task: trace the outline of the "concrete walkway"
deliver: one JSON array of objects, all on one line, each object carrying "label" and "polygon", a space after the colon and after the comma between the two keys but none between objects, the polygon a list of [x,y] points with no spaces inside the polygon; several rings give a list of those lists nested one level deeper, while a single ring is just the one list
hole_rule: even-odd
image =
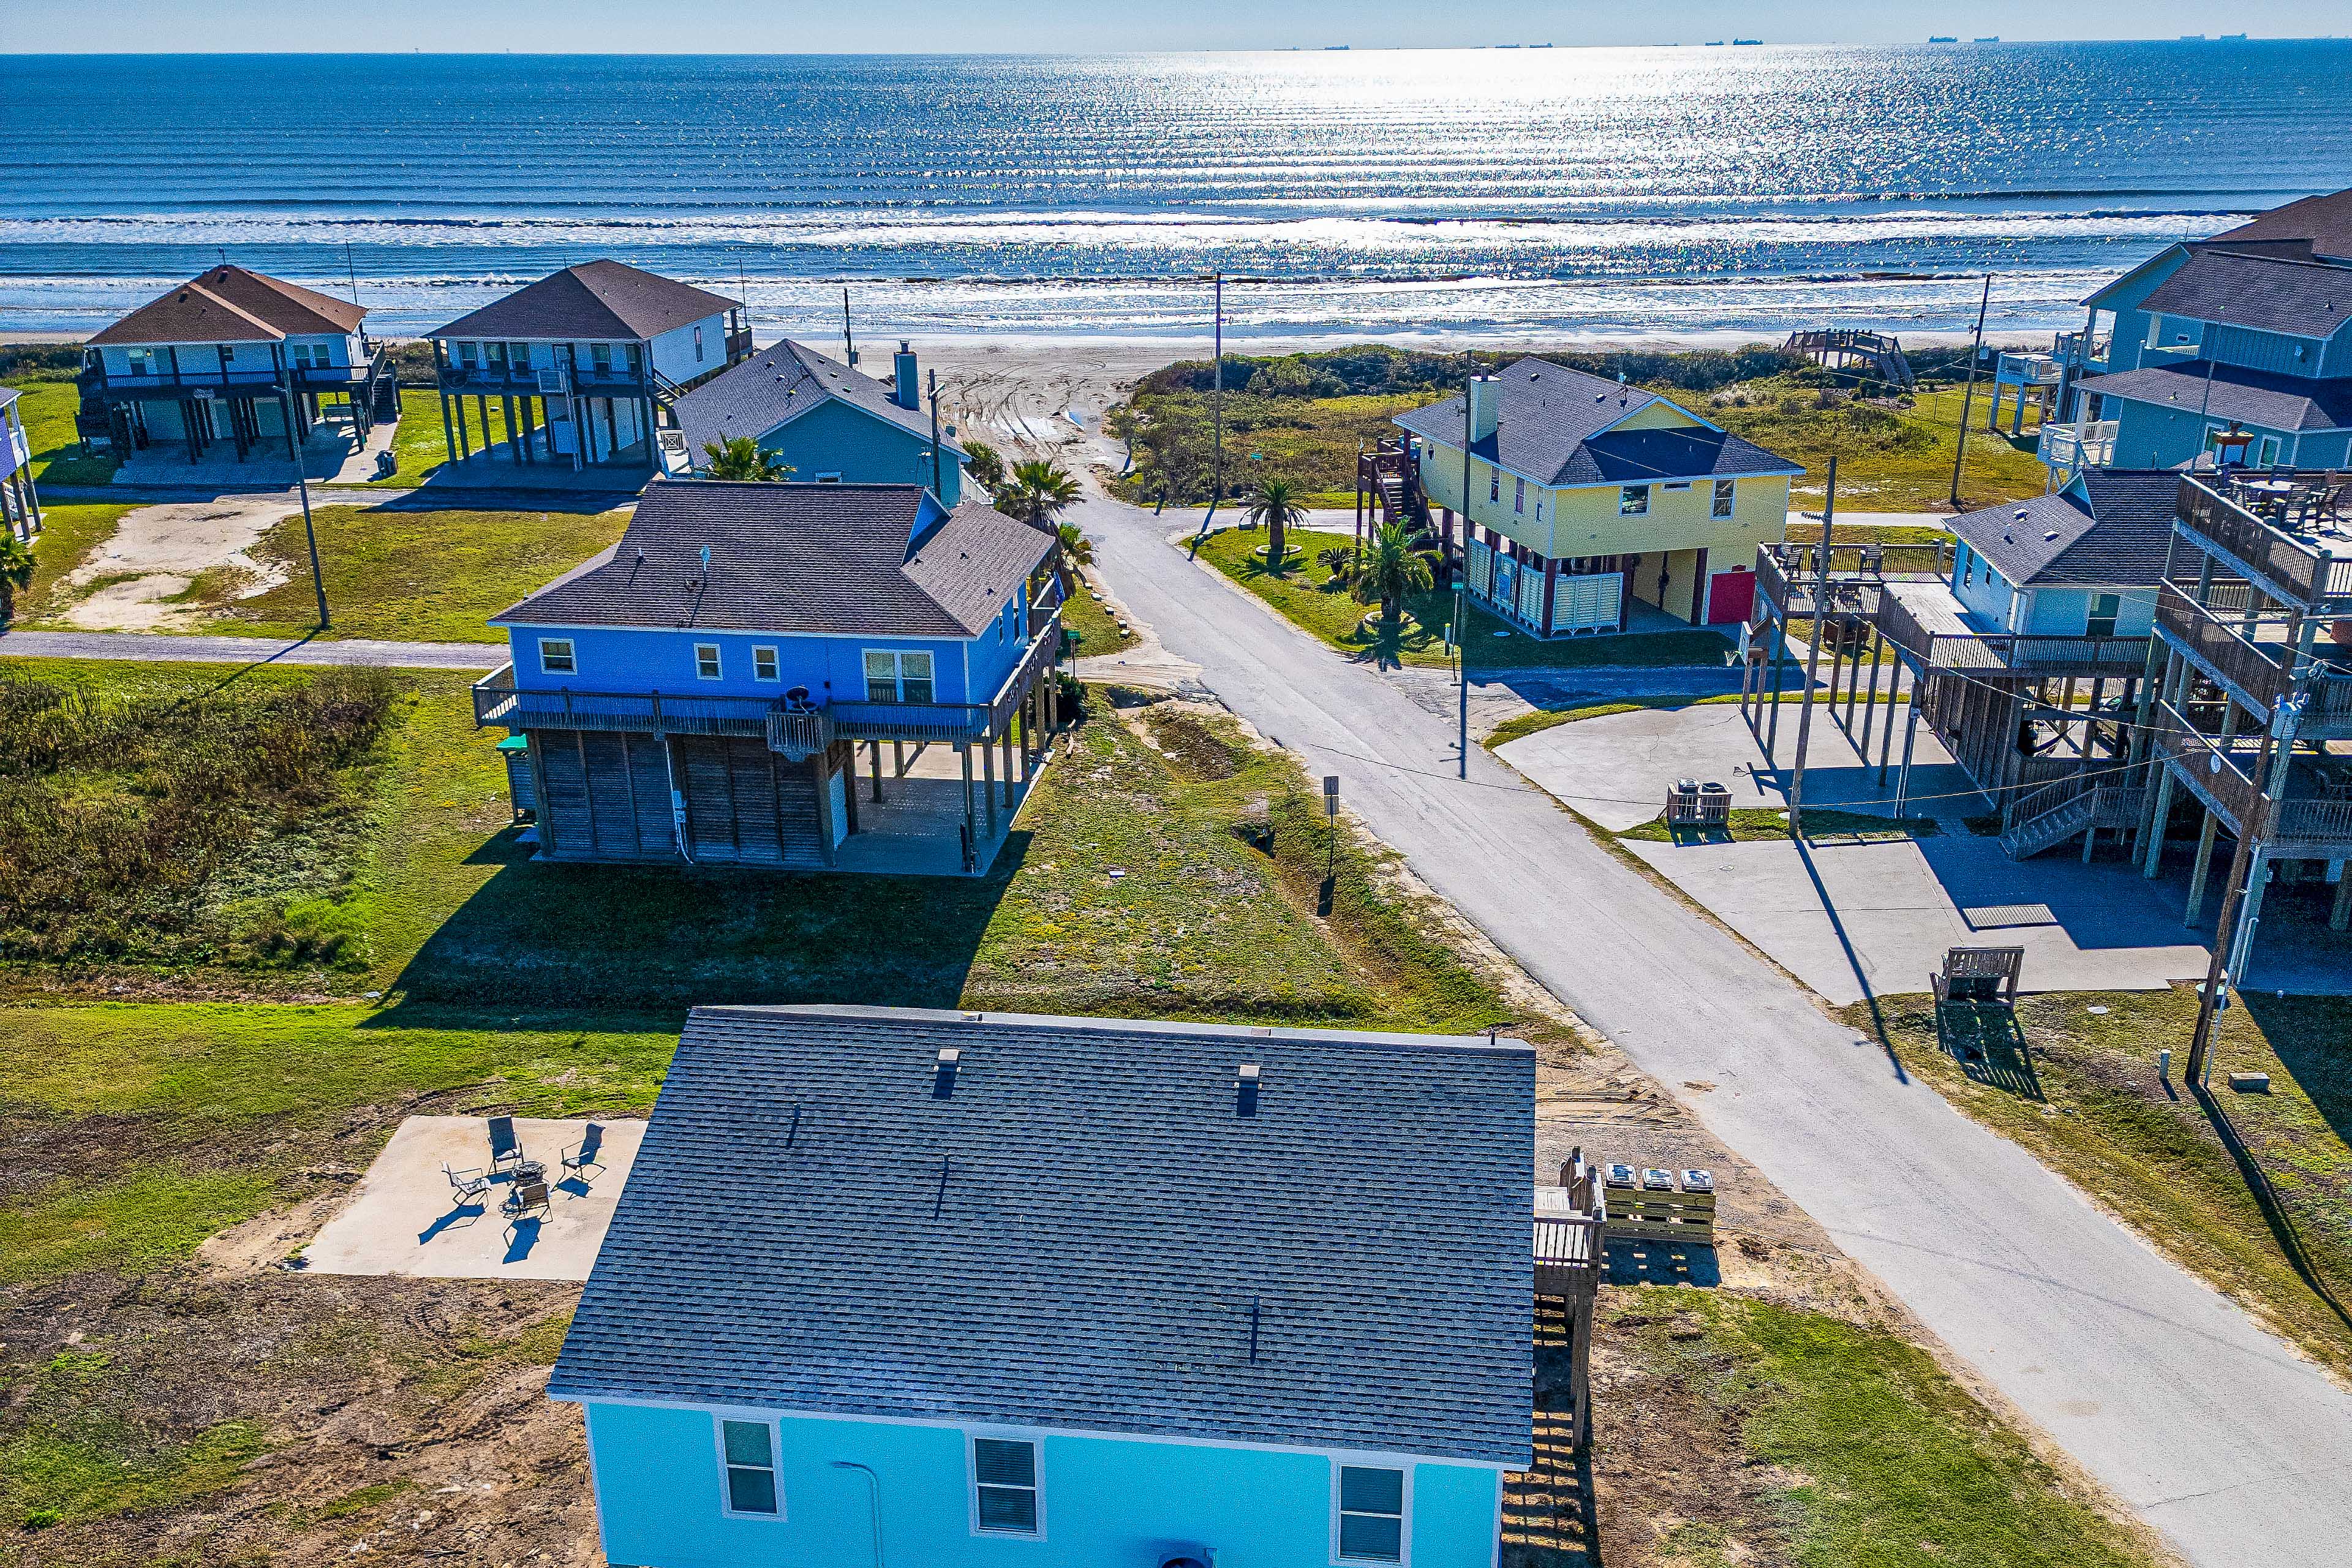
[{"label": "concrete walkway", "polygon": [[1425,879],[1663,1084],[1714,1083],[1686,1095],[1695,1112],[1900,1295],[1919,1319],[2197,1563],[2295,1568],[2339,1563],[2352,1504],[2352,1396],[2263,1331],[2236,1306],[2153,1252],[2020,1149],[1958,1115],[1866,1039],[1828,1019],[1797,987],[1591,842],[1544,794],[1477,749],[1458,782],[1452,712],[1432,712],[1402,686],[1336,657],[1165,543],[1166,521],[1118,503],[1091,500],[1068,514],[1097,540],[1098,568],[1133,610],[1237,712],[1305,759],[1311,773],[1337,773],[1347,803]]},{"label": "concrete walkway", "polygon": [[488,671],[509,662],[507,645],[397,642],[362,639],[335,640],[317,638],[290,642],[276,638],[135,633],[21,631],[0,632],[0,657],[212,663],[367,666]]}]

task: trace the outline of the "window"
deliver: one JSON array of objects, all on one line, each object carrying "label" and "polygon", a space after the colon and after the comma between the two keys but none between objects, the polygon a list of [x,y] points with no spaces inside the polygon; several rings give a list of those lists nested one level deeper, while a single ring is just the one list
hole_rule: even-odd
[{"label": "window", "polygon": [[895,652],[870,648],[864,654],[868,700],[879,702],[930,703],[934,699],[932,655],[927,651]]},{"label": "window", "polygon": [[1033,1534],[1039,1532],[1039,1496],[1035,1445],[1030,1441],[974,1437],[971,1442],[971,1468],[974,1488],[973,1528],[981,1531]]},{"label": "window", "polygon": [[1714,482],[1711,507],[1711,517],[1717,519],[1728,519],[1734,516],[1736,488],[1734,479],[1719,479]]},{"label": "window", "polygon": [[613,367],[612,346],[608,343],[598,342],[592,345],[592,363],[596,374],[601,376],[609,376]]},{"label": "window", "polygon": [[567,638],[540,638],[539,647],[542,673],[576,673],[576,668],[573,640]]},{"label": "window", "polygon": [[462,342],[457,345],[461,366],[467,369],[476,368],[478,361],[478,346],[475,342]]},{"label": "window", "polygon": [[128,356],[130,374],[136,375],[147,375],[154,373],[153,353],[150,349],[135,348],[128,351]]},{"label": "window", "polygon": [[695,644],[694,650],[697,675],[699,679],[713,680],[721,679],[721,658],[719,644]]},{"label": "window", "polygon": [[1957,553],[1962,566],[1962,585],[1972,585],[1973,580],[1975,558],[1971,550],[1964,543],[1957,546]]},{"label": "window", "polygon": [[1403,1562],[1405,1497],[1405,1476],[1402,1469],[1341,1466],[1337,1480],[1337,1558],[1341,1562],[1400,1563]]},{"label": "window", "polygon": [[[309,344],[292,344],[292,364],[298,368],[309,368],[311,363],[311,351]],[[223,344],[222,354],[225,363],[233,356],[233,349]]]},{"label": "window", "polygon": [[719,1426],[720,1454],[725,1489],[723,1511],[730,1514],[782,1518],[782,1510],[776,1467],[776,1435],[773,1424],[765,1420],[720,1419]]},{"label": "window", "polygon": [[530,348],[528,343],[509,342],[507,346],[507,359],[516,372],[528,372],[530,366],[531,357]]},{"label": "window", "polygon": [[704,337],[704,328],[698,323],[693,330],[694,353],[697,363],[702,362],[705,356]]},{"label": "window", "polygon": [[2256,466],[2263,468],[2272,468],[2277,466],[2282,447],[2281,438],[2276,436],[2265,436],[2261,439]]},{"label": "window", "polygon": [[502,371],[507,363],[507,344],[493,342],[485,345],[486,354],[488,366],[492,371]]},{"label": "window", "polygon": [[2099,594],[2093,598],[2086,626],[2086,635],[2095,637],[2115,637],[2120,608],[2120,595],[2116,594]]},{"label": "window", "polygon": [[1514,510],[1515,513],[1521,513],[1525,512],[1526,492],[1526,482],[1524,479],[1515,478],[1515,489]]},{"label": "window", "polygon": [[1644,516],[1649,512],[1651,487],[1646,484],[1622,486],[1621,489],[1620,514],[1625,516]]},{"label": "window", "polygon": [[777,650],[774,647],[755,647],[752,651],[754,663],[754,679],[759,681],[772,682],[779,679],[779,668]]},{"label": "window", "polygon": [[1490,502],[1499,502],[1500,469],[1490,465],[1490,490],[1489,497]]},{"label": "window", "polygon": [[822,484],[838,484],[843,482],[843,474],[838,471],[819,472],[815,477],[815,482]]}]

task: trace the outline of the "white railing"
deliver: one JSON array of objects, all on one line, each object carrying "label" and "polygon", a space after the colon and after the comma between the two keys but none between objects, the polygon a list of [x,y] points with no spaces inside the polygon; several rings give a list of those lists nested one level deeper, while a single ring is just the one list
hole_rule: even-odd
[{"label": "white railing", "polygon": [[2038,457],[2050,468],[2072,471],[2087,467],[2104,467],[2112,463],[2118,422],[2112,420],[2085,420],[2069,424],[2046,424],[2041,426]]}]

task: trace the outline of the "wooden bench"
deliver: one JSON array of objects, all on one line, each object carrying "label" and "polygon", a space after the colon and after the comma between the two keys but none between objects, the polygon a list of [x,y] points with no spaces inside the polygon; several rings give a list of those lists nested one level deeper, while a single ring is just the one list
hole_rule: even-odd
[{"label": "wooden bench", "polygon": [[1973,1005],[1996,1005],[2014,1010],[2024,951],[2021,946],[2000,947],[1953,947],[1948,951],[1941,971],[1930,976],[1937,1008],[1948,1004]]}]

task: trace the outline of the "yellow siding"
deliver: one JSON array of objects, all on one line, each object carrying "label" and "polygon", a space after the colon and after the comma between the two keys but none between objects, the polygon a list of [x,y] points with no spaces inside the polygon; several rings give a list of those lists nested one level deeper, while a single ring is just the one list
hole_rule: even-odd
[{"label": "yellow siding", "polygon": [[1659,400],[1617,422],[1611,428],[1620,430],[1652,428],[1677,428],[1696,426],[1704,424],[1677,406]]},{"label": "yellow siding", "polygon": [[1697,480],[1685,491],[1653,485],[1646,516],[1621,516],[1619,487],[1597,487],[1563,491],[1558,515],[1548,506],[1551,546],[1545,553],[1562,556],[1639,553],[1707,548],[1715,568],[1751,560],[1757,544],[1780,542],[1785,531],[1789,479],[1783,475],[1737,479],[1733,518],[1711,517],[1712,481]]}]

